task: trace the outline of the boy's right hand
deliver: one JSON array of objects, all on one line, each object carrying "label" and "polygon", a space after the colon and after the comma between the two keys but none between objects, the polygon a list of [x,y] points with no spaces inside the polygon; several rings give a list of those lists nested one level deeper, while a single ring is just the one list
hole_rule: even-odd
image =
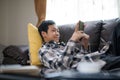
[{"label": "boy's right hand", "polygon": [[84,32],[79,30],[79,22],[78,22],[75,27],[75,30],[71,38],[69,39],[75,41],[75,42],[79,42],[82,37],[84,37],[84,33],[83,35]]},{"label": "boy's right hand", "polygon": [[75,30],[71,38],[69,39],[75,41],[76,42],[80,42],[80,39],[82,39],[82,41],[85,45],[87,43],[89,39],[89,35],[85,34],[84,31],[80,30],[79,29],[79,22],[78,22],[75,27]]}]

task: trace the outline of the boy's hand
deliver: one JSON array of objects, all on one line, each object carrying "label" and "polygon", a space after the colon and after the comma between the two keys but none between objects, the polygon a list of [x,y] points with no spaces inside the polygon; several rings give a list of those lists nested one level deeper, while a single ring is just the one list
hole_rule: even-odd
[{"label": "boy's hand", "polygon": [[84,37],[82,39],[82,44],[86,50],[88,49],[89,37],[89,35],[88,35],[84,33],[83,32]]},{"label": "boy's hand", "polygon": [[88,46],[89,39],[89,35],[85,34],[82,30],[79,30],[79,22],[78,22],[75,27],[75,30],[70,40],[77,41],[75,42],[80,42],[80,39],[82,39],[82,43],[85,48],[89,47]]},{"label": "boy's hand", "polygon": [[79,30],[79,22],[78,22],[75,27],[75,30],[70,40],[76,41],[79,42],[79,40],[83,37],[84,37],[83,33],[85,32]]}]

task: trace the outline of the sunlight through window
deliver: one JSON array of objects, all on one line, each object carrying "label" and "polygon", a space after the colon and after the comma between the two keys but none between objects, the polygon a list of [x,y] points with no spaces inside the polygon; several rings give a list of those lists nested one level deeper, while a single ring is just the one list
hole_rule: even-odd
[{"label": "sunlight through window", "polygon": [[98,20],[110,19],[118,17],[118,7],[117,0],[47,0],[47,11],[46,18],[47,20],[50,19],[54,20],[57,24],[65,24],[74,23],[78,21],[79,20],[85,21]]}]

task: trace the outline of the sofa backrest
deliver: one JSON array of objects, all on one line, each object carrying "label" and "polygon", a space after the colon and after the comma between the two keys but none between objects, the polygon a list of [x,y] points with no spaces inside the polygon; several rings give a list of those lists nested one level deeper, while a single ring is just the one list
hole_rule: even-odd
[{"label": "sofa backrest", "polygon": [[99,36],[101,36],[100,43],[99,47],[100,46],[99,48],[101,49],[105,44],[105,42],[113,40],[112,39],[112,37],[114,29],[118,24],[119,22],[120,24],[120,18],[114,18],[116,19],[104,20],[103,23],[101,31],[101,35]]},{"label": "sofa backrest", "polygon": [[90,47],[92,52],[97,51],[100,43],[100,36],[102,24],[102,21],[88,21],[90,22],[85,22],[85,26],[86,26],[84,30],[86,34],[87,33],[90,37],[89,42],[90,43]]},{"label": "sofa backrest", "polygon": [[[91,51],[95,51],[98,50],[99,45],[100,41],[100,36],[102,24],[102,21],[88,21],[90,22],[85,22],[85,30],[84,28],[86,34],[87,33],[89,36],[90,34],[90,39]],[[74,31],[75,25],[76,24],[65,24],[67,25],[62,25],[58,26],[60,31],[60,36],[61,34],[60,39],[60,41],[62,41],[66,43],[70,38],[72,35]]]},{"label": "sofa backrest", "polygon": [[[113,31],[115,26],[120,22],[120,19],[119,18],[115,18],[115,19],[106,20],[102,21],[103,20],[93,21],[89,21],[85,22],[85,30],[84,28],[85,34],[86,32],[89,36],[90,34],[90,39],[89,41],[91,46],[91,50],[92,52],[96,51],[100,49],[104,46],[104,43],[101,39],[101,38],[106,41],[109,41],[110,40],[111,42],[110,38],[112,34],[112,30]],[[73,32],[74,32],[75,24],[75,23],[72,24],[58,25],[60,32],[60,41],[62,41],[66,43],[70,38],[71,37]]]}]

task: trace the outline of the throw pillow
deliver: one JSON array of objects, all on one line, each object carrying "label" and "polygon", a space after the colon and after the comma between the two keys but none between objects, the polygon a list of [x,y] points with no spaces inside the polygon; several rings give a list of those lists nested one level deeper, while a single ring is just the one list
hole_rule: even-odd
[{"label": "throw pillow", "polygon": [[38,30],[39,29],[32,24],[30,22],[28,25],[28,37],[29,45],[30,57],[30,61],[31,65],[41,65],[41,61],[40,63],[38,52],[40,48],[42,45],[42,39],[39,34]]}]

